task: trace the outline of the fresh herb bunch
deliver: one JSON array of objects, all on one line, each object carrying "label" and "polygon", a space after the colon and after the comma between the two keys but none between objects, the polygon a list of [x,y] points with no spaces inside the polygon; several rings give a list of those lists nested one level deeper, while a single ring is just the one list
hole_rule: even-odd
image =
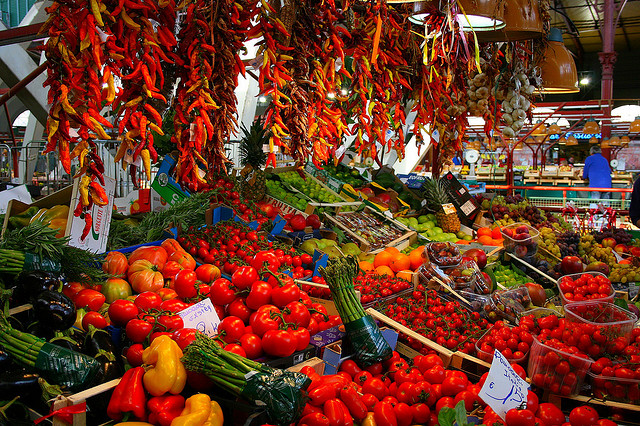
[{"label": "fresh herb bunch", "polygon": [[[68,245],[69,237],[57,238],[58,230],[50,228],[44,223],[39,221],[34,221],[23,228],[7,231],[0,243],[0,248],[5,255],[1,256],[9,260],[14,259],[24,264],[24,253],[32,253],[43,259],[47,259],[60,263],[62,272],[68,281],[98,283],[103,281],[108,277],[101,269],[101,256],[92,253],[79,248]],[[12,265],[3,265],[7,267]]]},{"label": "fresh herb bunch", "polygon": [[119,220],[112,219],[108,242],[108,250],[114,250],[151,241],[155,241],[161,238],[165,229],[172,227],[179,226],[186,229],[192,226],[197,227],[205,224],[205,213],[209,206],[209,201],[212,191],[202,193],[196,193],[185,199],[178,202],[164,211],[147,213],[138,225],[131,225]]}]

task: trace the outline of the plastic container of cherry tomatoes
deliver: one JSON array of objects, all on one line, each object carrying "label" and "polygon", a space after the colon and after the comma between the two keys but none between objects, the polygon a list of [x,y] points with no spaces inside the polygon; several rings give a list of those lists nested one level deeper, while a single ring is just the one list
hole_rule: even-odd
[{"label": "plastic container of cherry tomatoes", "polygon": [[[570,303],[577,303],[576,301],[570,300],[565,297],[565,293],[562,288],[562,282],[568,278],[569,278],[573,281],[580,279],[584,275],[596,277],[600,276],[606,278],[609,283],[611,284],[606,275],[596,271],[589,271],[581,273],[565,275],[559,278],[556,282],[560,298],[563,306]],[[586,300],[589,301],[601,301],[613,303],[615,291],[611,285],[610,286],[610,290],[607,296],[602,298],[597,298]]]},{"label": "plastic container of cherry tomatoes", "polygon": [[425,249],[426,254],[430,261],[441,267],[449,267],[458,265],[462,258],[460,250],[456,245],[449,242],[433,242],[426,244]]},{"label": "plastic container of cherry tomatoes", "polygon": [[[495,326],[490,328],[483,334],[481,338],[477,340],[475,344],[478,358],[490,364],[493,360],[494,354],[495,353],[486,351],[482,349],[482,345],[489,339],[492,332],[494,332]],[[526,367],[525,363],[529,354],[530,350],[527,350],[522,357],[507,356],[504,352],[500,351],[510,363],[516,363]],[[514,327],[506,327],[511,329]]]},{"label": "plastic container of cherry tomatoes", "polygon": [[[589,381],[591,385],[593,394],[596,398],[640,405],[640,379],[619,377],[615,376],[607,376],[589,371],[588,373]],[[629,364],[628,367],[632,375],[639,366],[638,364]],[[636,373],[634,377],[640,377]]]},{"label": "plastic container of cherry tomatoes", "polygon": [[630,341],[633,328],[637,318],[635,314],[611,303],[600,301],[588,301],[571,303],[564,306],[566,322],[565,329],[571,333],[565,340],[568,345],[576,347],[595,359],[605,354],[614,355],[621,354]]},{"label": "plastic container of cherry tomatoes", "polygon": [[527,372],[532,384],[543,389],[551,391],[553,393],[565,396],[574,396],[578,394],[591,365],[594,361],[588,357],[584,357],[569,353],[564,350],[557,349],[540,341],[535,336],[530,350],[528,366]]}]

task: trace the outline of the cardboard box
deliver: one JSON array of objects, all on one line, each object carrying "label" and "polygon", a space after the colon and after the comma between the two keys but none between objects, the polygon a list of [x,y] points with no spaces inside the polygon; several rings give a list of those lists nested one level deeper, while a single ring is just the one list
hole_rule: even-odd
[{"label": "cardboard box", "polygon": [[322,358],[325,348],[330,345],[334,343],[343,339],[345,335],[344,325],[340,324],[339,326],[333,327],[319,332],[311,337],[310,344],[316,348],[316,356]]},{"label": "cardboard box", "polygon": [[189,192],[183,190],[174,178],[174,170],[176,163],[176,159],[170,154],[166,154],[158,170],[158,172],[151,185],[152,188],[165,200],[168,205],[172,206],[177,202],[190,196]]},{"label": "cardboard box", "polygon": [[150,191],[150,206],[151,212],[158,212],[166,210],[170,206],[160,195],[155,189],[151,188]]},{"label": "cardboard box", "polygon": [[316,347],[310,344],[306,348],[301,351],[294,352],[293,354],[288,357],[282,358],[260,358],[255,360],[271,367],[276,368],[285,369],[301,363],[310,359],[316,356]]},{"label": "cardboard box", "polygon": [[141,189],[132,191],[125,197],[114,198],[114,208],[116,212],[125,215],[131,215],[141,213],[146,213],[151,211],[151,189]]},{"label": "cardboard box", "polygon": [[66,205],[70,207],[67,219],[67,226],[64,236],[70,238],[69,245],[97,253],[105,252],[106,248],[114,202],[115,180],[105,176],[105,191],[109,200],[108,204],[104,206],[98,206],[94,204],[90,212],[93,220],[92,230],[83,242],[80,238],[85,224],[84,219],[74,216],[73,212],[80,198],[78,190],[79,178],[75,179],[73,186],[69,186],[48,196],[42,198],[31,204],[26,204],[16,200],[11,200],[8,205],[2,230],[2,236],[8,227],[8,221],[10,217],[21,213],[33,206],[40,208],[50,208],[57,205]]},{"label": "cardboard box", "polygon": [[80,195],[78,189],[80,179],[74,180],[73,191],[66,233],[70,238],[69,245],[76,247],[95,253],[103,253],[106,251],[114,200],[115,188],[115,180],[105,176],[105,184],[104,188],[110,203],[104,206],[93,205],[90,212],[92,219],[92,227],[87,237],[83,241],[81,238],[85,223],[84,218],[73,216],[73,211],[80,201]]},{"label": "cardboard box", "polygon": [[480,211],[480,207],[475,200],[466,187],[459,182],[451,173],[447,173],[441,180],[450,199],[458,211],[458,215],[462,220],[468,224],[470,224],[476,214]]}]

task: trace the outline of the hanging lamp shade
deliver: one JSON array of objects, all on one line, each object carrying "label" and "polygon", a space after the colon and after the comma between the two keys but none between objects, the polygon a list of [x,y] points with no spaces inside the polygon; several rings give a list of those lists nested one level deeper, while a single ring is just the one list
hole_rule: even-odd
[{"label": "hanging lamp shade", "polygon": [[601,148],[610,148],[609,139],[610,138],[607,138],[603,139],[603,140],[601,144],[600,143]]},{"label": "hanging lamp shade", "polygon": [[578,141],[574,135],[570,135],[567,139],[566,145],[569,146],[575,146],[579,144]]},{"label": "hanging lamp shade", "polygon": [[504,28],[490,31],[486,31],[476,34],[480,42],[502,41],[514,41],[538,38],[542,37],[544,33],[543,24],[540,13],[540,0],[505,0],[502,7],[505,25]]},{"label": "hanging lamp shade", "polygon": [[538,93],[553,94],[557,94],[576,93],[580,91],[578,83],[577,71],[574,60],[570,53],[564,44],[562,37],[562,32],[556,28],[550,28],[548,43],[545,50],[542,55],[542,60],[540,66],[543,83],[543,87],[537,90]]},{"label": "hanging lamp shade", "polygon": [[561,129],[560,126],[555,123],[548,127],[547,132],[548,134],[553,135],[559,134],[561,133]]},{"label": "hanging lamp shade", "polygon": [[630,123],[629,133],[640,133],[640,117],[636,117],[634,121]]},{"label": "hanging lamp shade", "polygon": [[598,138],[594,137],[592,137],[589,139],[589,143],[592,144],[597,144],[598,142]]},{"label": "hanging lamp shade", "polygon": [[[458,0],[459,14],[455,17],[463,31],[473,31],[477,33],[488,31],[494,31],[503,28],[505,25],[502,12],[498,6],[499,0]],[[414,10],[413,15],[408,19],[412,22],[420,25],[424,24],[427,16],[432,12],[438,3],[431,1],[418,1],[414,3]]]},{"label": "hanging lamp shade", "polygon": [[533,138],[536,144],[542,144],[545,140],[545,136],[536,136]]},{"label": "hanging lamp shade", "polygon": [[595,123],[595,121],[591,119],[585,123],[583,127],[582,133],[587,134],[596,134],[600,132],[600,127],[596,121]]},{"label": "hanging lamp shade", "polygon": [[567,143],[567,139],[564,137],[560,137],[558,140],[558,144],[563,145],[565,145]]},{"label": "hanging lamp shade", "polygon": [[628,147],[630,142],[630,137],[625,135],[620,138],[621,146],[624,147]]},{"label": "hanging lamp shade", "polygon": [[533,136],[535,136],[546,135],[548,131],[546,124],[544,122],[540,122],[535,125],[535,126],[531,134]]},{"label": "hanging lamp shade", "polygon": [[621,144],[620,138],[618,136],[614,136],[610,138],[608,142],[610,146],[615,147],[620,146]]}]

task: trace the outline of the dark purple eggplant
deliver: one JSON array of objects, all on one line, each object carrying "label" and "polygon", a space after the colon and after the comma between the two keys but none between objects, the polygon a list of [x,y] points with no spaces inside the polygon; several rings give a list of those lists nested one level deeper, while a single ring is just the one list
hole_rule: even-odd
[{"label": "dark purple eggplant", "polygon": [[39,377],[36,373],[29,372],[25,369],[16,366],[0,375],[0,401],[8,401],[20,395],[20,400],[28,404],[27,401],[40,398],[41,394],[41,389],[38,381]]},{"label": "dark purple eggplant", "polygon": [[20,273],[13,282],[14,293],[12,297],[15,303],[22,304],[32,300],[44,291],[55,291],[59,289],[62,284],[57,275],[42,271],[30,271]]},{"label": "dark purple eggplant", "polygon": [[48,342],[65,348],[77,352],[82,352],[82,347],[80,343],[72,338],[67,336],[58,336],[53,338]]},{"label": "dark purple eggplant", "polygon": [[76,320],[76,309],[75,305],[71,299],[65,295],[54,291],[47,290],[40,293],[33,302],[33,307],[36,319],[42,326],[54,330],[65,330],[71,327]]}]

